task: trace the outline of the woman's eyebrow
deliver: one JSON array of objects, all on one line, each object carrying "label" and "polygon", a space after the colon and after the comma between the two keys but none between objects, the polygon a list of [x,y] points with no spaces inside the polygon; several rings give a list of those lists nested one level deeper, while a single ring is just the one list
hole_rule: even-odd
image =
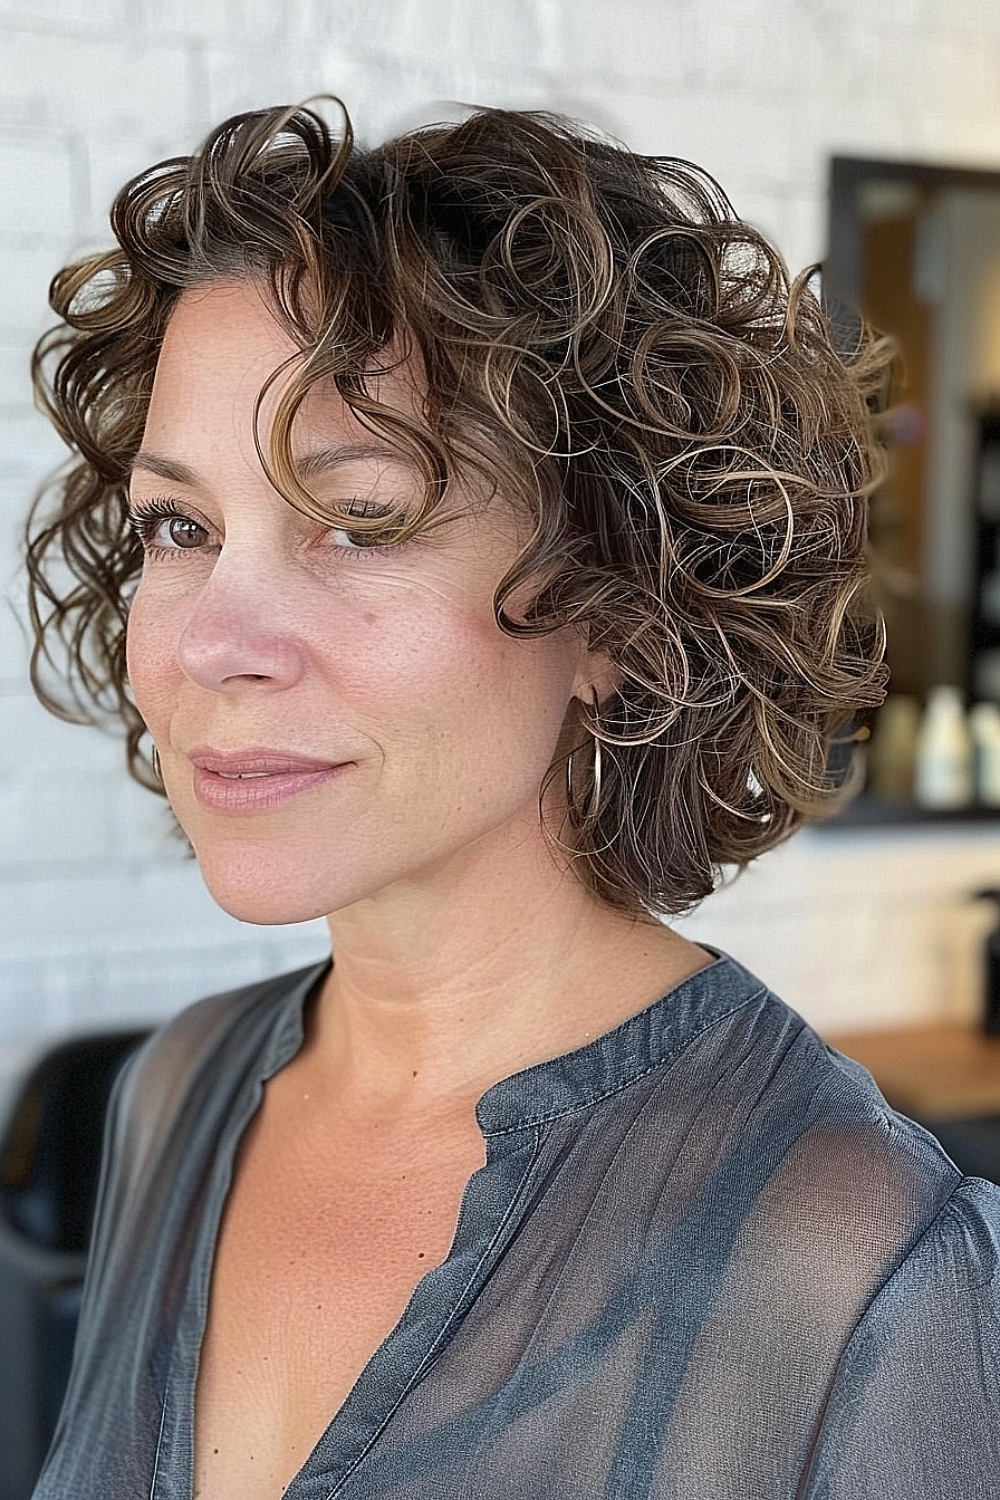
[{"label": "woman's eyebrow", "polygon": [[190,487],[199,487],[200,481],[196,472],[183,463],[152,452],[148,450],[140,450],[135,456],[129,468],[129,474],[141,469],[173,482]]},{"label": "woman's eyebrow", "polygon": [[[351,463],[375,459],[381,462],[406,463],[405,454],[387,445],[367,443],[351,445],[328,445],[313,450],[297,458],[296,467],[300,477],[306,479]],[[135,456],[130,466],[130,473],[140,469],[172,482],[193,488],[203,487],[205,482],[194,469],[182,462],[143,448]]]},{"label": "woman's eyebrow", "polygon": [[353,445],[329,445],[312,450],[296,458],[296,467],[300,477],[306,479],[351,463],[376,460],[382,463],[404,464],[408,462],[404,454],[388,445],[375,443],[365,443]]}]

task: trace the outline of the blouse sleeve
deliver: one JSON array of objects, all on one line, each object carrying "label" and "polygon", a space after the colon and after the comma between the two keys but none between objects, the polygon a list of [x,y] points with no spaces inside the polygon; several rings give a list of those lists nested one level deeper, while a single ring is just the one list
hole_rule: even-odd
[{"label": "blouse sleeve", "polygon": [[967,1176],[869,1306],[855,1331],[838,1366],[802,1495],[804,1500],[996,1500],[1000,1497],[1000,1187]]}]

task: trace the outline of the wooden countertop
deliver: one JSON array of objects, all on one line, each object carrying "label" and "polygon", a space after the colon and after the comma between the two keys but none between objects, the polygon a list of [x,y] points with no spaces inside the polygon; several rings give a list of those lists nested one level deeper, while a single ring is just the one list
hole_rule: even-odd
[{"label": "wooden countertop", "polygon": [[829,1044],[869,1069],[891,1106],[919,1120],[938,1120],[977,1115],[1000,1115],[1000,1037],[992,1037],[966,1025],[938,1024],[876,1031],[838,1032],[823,1036]]}]

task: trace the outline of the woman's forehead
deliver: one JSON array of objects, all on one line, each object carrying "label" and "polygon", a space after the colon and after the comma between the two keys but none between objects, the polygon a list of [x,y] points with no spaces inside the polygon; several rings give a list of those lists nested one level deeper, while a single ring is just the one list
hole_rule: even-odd
[{"label": "woman's forehead", "polygon": [[[274,310],[265,287],[250,279],[212,283],[186,290],[178,300],[167,325],[159,354],[146,429],[195,423],[201,426],[234,411],[240,427],[255,419],[259,434],[267,434],[283,394],[302,371],[303,353]],[[295,421],[295,449],[317,469],[329,466],[331,451],[343,448],[352,460],[363,452],[405,463],[405,451],[376,436],[360,421],[330,380],[319,379],[308,388]],[[377,364],[366,379],[367,393],[374,400],[413,422],[421,422],[426,385],[418,356],[398,341],[378,353]]]}]

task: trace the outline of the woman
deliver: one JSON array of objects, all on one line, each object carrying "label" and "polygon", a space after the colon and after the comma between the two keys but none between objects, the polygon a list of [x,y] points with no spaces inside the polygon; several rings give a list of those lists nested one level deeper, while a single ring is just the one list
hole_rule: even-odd
[{"label": "woman", "polygon": [[806,279],[789,286],[777,256],[694,167],[636,157],[550,118],[491,110],[363,152],[304,108],[235,117],[191,156],[156,166],[123,189],[112,212],[119,248],[59,273],[52,289],[61,324],[38,352],[42,399],[76,456],[35,515],[29,548],[41,661],[62,643],[76,712],[122,719],[133,773],[166,794],[216,901],[240,919],[265,925],[328,916],[335,961],[197,1003],[151,1039],[116,1090],[73,1378],[38,1500],[324,1497],[675,1497],[679,1500],[985,1497],[1000,1485],[999,1192],[960,1174],[926,1132],[888,1108],[867,1073],[838,1055],[738,963],[685,941],[662,922],[708,894],[722,864],[743,865],[836,800],[830,745],[842,726],[881,699],[878,627],[863,607],[865,498],[878,471],[868,412],[885,360],[877,343],[842,361]]}]

